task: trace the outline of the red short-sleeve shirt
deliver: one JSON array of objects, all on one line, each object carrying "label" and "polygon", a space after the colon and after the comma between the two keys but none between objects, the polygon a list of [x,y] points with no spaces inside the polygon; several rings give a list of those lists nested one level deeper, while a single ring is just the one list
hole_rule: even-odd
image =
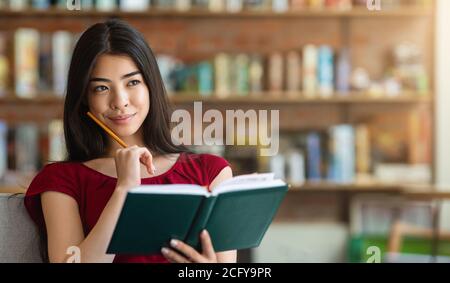
[{"label": "red short-sleeve shirt", "polygon": [[[45,231],[45,223],[41,206],[40,194],[46,191],[55,191],[67,194],[77,201],[85,236],[91,231],[115,189],[117,178],[105,175],[78,162],[60,162],[46,165],[35,177],[29,187],[26,193],[24,202],[28,212],[33,220]],[[211,154],[203,154],[181,153],[175,164],[166,172],[158,176],[140,179],[142,184],[198,184],[204,186],[209,186],[223,168],[230,165],[225,159]],[[124,255],[116,255],[114,262],[168,262],[160,253],[155,255],[142,256]]]}]

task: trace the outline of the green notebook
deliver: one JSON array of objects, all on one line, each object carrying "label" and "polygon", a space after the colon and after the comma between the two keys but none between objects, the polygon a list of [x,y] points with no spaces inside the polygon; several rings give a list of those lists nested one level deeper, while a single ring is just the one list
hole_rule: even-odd
[{"label": "green notebook", "polygon": [[210,234],[214,248],[216,252],[257,247],[260,243],[285,195],[289,186],[281,180],[274,179],[273,173],[244,175],[229,179],[214,188],[212,193],[207,192],[206,188],[198,185],[171,184],[167,185],[143,185],[133,189],[128,193],[107,251],[110,254],[122,254],[145,255],[159,253],[163,246],[167,246],[170,239],[179,239],[201,251],[199,236],[202,229],[207,229]]}]

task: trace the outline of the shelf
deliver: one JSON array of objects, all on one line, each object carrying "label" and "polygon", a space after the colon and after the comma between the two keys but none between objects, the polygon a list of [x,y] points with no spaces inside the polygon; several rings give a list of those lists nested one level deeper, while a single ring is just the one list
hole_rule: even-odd
[{"label": "shelf", "polygon": [[151,9],[147,11],[127,12],[118,10],[110,11],[83,10],[77,11],[72,11],[54,8],[47,10],[35,10],[29,9],[21,11],[16,11],[5,9],[0,11],[0,18],[12,18],[19,19],[23,17],[84,17],[121,17],[125,18],[130,17],[155,18],[209,18],[218,19],[253,18],[304,18],[327,17],[349,18],[358,17],[406,17],[429,16],[433,14],[431,9],[427,7],[405,7],[393,9],[386,9],[379,11],[370,11],[364,7],[357,7],[349,10],[325,9],[308,9],[296,11],[291,11],[279,13],[270,11],[244,11],[235,13],[227,12],[211,12],[206,10],[194,9],[185,12],[180,11],[157,9]]},{"label": "shelf", "polygon": [[292,186],[289,190],[289,194],[310,193],[349,193],[353,194],[358,193],[382,193],[393,194],[411,199],[425,200],[446,199],[450,199],[450,188],[441,188],[431,185],[421,185],[399,184],[377,183],[344,184],[339,184],[328,182],[308,182],[302,185]]},{"label": "shelf", "polygon": [[[256,94],[251,94],[244,96],[233,95],[227,98],[219,98],[215,96],[202,96],[191,93],[176,93],[169,96],[169,100],[176,105],[190,104],[197,100],[207,104],[288,104],[379,104],[405,104],[432,103],[431,95],[419,95],[412,92],[405,93],[397,97],[369,97],[357,92],[352,92],[345,95],[341,95],[337,93],[332,98],[304,98],[303,92],[295,93],[280,92],[278,93],[270,92],[264,92]],[[19,98],[14,96],[8,95],[4,97],[0,97],[0,106],[5,105],[28,105],[32,104],[45,105],[50,104],[63,105],[63,98],[57,97],[49,93],[40,93],[34,98]]]}]

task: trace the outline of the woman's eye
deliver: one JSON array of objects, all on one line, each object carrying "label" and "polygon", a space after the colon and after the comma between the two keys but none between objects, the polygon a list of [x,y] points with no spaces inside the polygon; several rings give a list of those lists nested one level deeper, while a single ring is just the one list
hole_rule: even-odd
[{"label": "woman's eye", "polygon": [[103,86],[98,86],[94,88],[94,92],[102,92],[108,89],[106,88],[108,87],[101,85]]},{"label": "woman's eye", "polygon": [[129,82],[128,81],[128,86],[134,86],[139,84],[141,82],[138,80],[133,80]]}]

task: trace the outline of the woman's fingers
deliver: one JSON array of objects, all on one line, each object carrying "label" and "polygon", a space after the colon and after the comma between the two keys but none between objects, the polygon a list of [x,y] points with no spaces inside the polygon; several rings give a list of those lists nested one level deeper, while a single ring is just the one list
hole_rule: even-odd
[{"label": "woman's fingers", "polygon": [[205,261],[201,254],[198,253],[195,249],[181,241],[172,239],[170,243],[171,246],[179,251],[188,258],[195,262],[203,262]]},{"label": "woman's fingers", "polygon": [[154,175],[156,171],[156,168],[153,163],[153,158],[150,152],[147,148],[142,147],[140,148],[139,149],[140,159],[141,163],[142,163],[146,166],[148,173]]},{"label": "woman's fingers", "polygon": [[217,257],[216,256],[212,243],[209,233],[208,234],[207,230],[203,230],[200,235],[202,247],[202,251],[203,253],[208,259],[213,260]]},{"label": "woman's fingers", "polygon": [[185,257],[176,252],[175,251],[168,248],[162,248],[161,252],[170,262],[175,263],[189,263],[190,261]]}]

